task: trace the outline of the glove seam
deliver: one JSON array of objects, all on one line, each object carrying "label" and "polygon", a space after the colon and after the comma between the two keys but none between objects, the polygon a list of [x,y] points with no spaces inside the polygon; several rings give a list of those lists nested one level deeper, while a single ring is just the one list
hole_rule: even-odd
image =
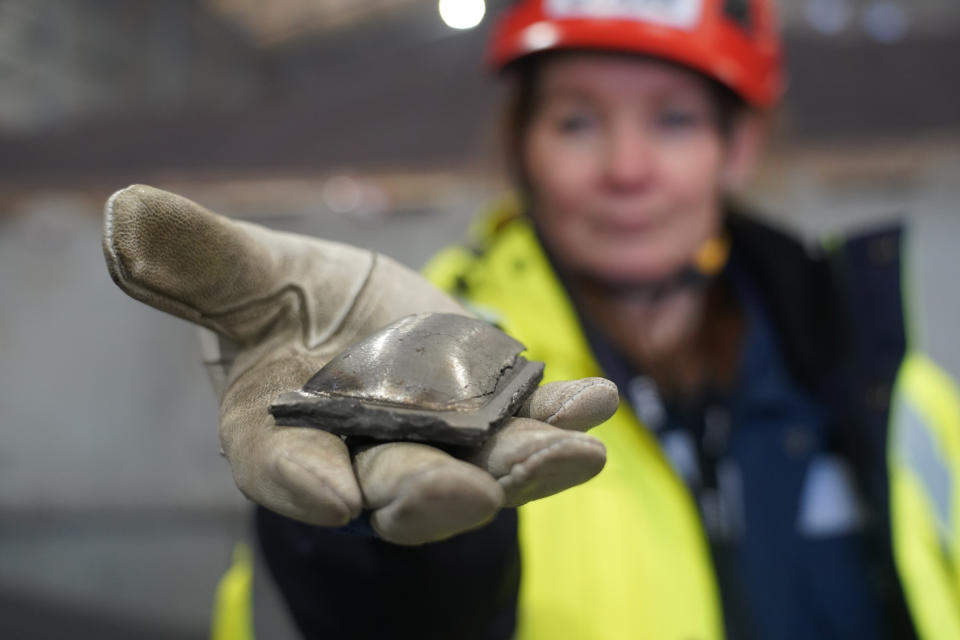
[{"label": "glove seam", "polygon": [[579,399],[582,394],[597,385],[595,383],[588,383],[574,394],[561,403],[560,407],[546,418],[543,422],[553,425],[560,416],[568,407]]},{"label": "glove seam", "polygon": [[516,468],[534,461],[538,458],[543,457],[557,449],[577,441],[597,450],[605,452],[605,447],[601,442],[590,436],[577,432],[568,432],[571,436],[557,441],[547,447],[533,452],[521,461],[515,462],[505,474],[497,478],[498,481],[511,475]]}]

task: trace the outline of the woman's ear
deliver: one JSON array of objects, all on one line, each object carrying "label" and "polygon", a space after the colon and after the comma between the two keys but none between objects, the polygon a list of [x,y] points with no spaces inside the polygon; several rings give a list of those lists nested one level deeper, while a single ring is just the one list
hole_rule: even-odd
[{"label": "woman's ear", "polygon": [[735,118],[728,134],[727,157],[722,176],[723,186],[726,192],[735,192],[741,189],[752,176],[757,166],[767,141],[771,119],[769,115],[750,110],[746,110]]}]

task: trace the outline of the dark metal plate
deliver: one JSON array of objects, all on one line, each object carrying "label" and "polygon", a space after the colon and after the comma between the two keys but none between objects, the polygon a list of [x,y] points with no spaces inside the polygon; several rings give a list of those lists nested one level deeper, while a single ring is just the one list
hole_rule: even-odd
[{"label": "dark metal plate", "polygon": [[370,437],[383,440],[412,440],[479,447],[500,424],[516,412],[542,379],[544,363],[529,361],[519,355],[526,347],[484,321],[453,314],[428,313],[405,317],[343,351],[320,370],[300,390],[282,394],[269,408],[278,425],[314,427],[342,435]]}]

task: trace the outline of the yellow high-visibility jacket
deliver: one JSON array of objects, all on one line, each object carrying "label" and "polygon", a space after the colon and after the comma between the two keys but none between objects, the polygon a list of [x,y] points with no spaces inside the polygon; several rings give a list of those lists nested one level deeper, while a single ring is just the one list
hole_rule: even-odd
[{"label": "yellow high-visibility jacket", "polygon": [[[517,637],[521,640],[633,640],[718,640],[724,636],[721,606],[710,551],[693,498],[660,449],[658,441],[624,404],[610,421],[592,431],[607,446],[608,462],[602,473],[584,485],[521,508],[519,518],[522,570]],[[835,350],[847,343],[853,345],[852,366],[857,378],[848,388],[863,424],[864,450],[873,452],[873,499],[882,501],[879,511],[887,523],[890,562],[894,565],[914,630],[921,640],[955,640],[960,638],[960,395],[949,378],[929,358],[908,348],[900,306],[899,283],[899,231],[886,231],[860,241],[837,244],[816,261],[850,307],[844,322],[857,328],[853,334],[829,335],[835,319],[804,310],[802,274],[788,272],[782,292],[773,281],[767,289],[788,311],[795,303],[799,320],[790,315],[780,329],[801,335],[801,347],[823,342],[821,352]],[[527,357],[546,362],[545,382],[603,375],[590,350],[578,318],[530,223],[510,210],[486,218],[476,226],[471,246],[445,249],[425,268],[426,276],[528,346]],[[214,620],[214,639],[253,637],[249,630],[249,559],[239,553],[239,561],[221,585]],[[760,272],[800,250],[784,245],[760,225],[749,229],[755,240],[753,267]],[[817,361],[800,347],[792,358],[799,376],[820,374]],[[735,233],[733,251],[740,251]]]},{"label": "yellow high-visibility jacket", "polygon": [[[587,484],[520,508],[522,571],[518,637],[522,639],[576,638],[580,640],[659,639],[715,639],[723,636],[722,614],[709,549],[692,496],[666,460],[655,438],[624,405],[612,419],[592,432],[606,444],[609,462],[601,474]],[[889,368],[890,386],[877,379],[864,381],[866,408],[885,422],[872,437],[884,443],[887,507],[893,558],[915,630],[922,640],[960,639],[960,397],[951,381],[928,358],[904,348]],[[438,285],[458,295],[478,314],[489,319],[528,346],[528,358],[546,361],[545,382],[602,375],[585,338],[578,317],[528,221],[509,212],[482,222],[471,248],[451,248],[436,256],[425,272]],[[868,271],[899,270],[899,233],[889,232],[829,252],[849,271],[861,256]],[[871,317],[876,298],[859,292],[854,313]]]}]

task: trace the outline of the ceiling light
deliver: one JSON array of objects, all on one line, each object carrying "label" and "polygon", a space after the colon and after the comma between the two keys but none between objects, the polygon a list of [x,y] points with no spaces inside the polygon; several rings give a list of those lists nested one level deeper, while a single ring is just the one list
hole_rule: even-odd
[{"label": "ceiling light", "polygon": [[909,18],[905,8],[892,0],[882,0],[871,5],[865,10],[863,17],[864,29],[875,39],[880,42],[889,44],[897,42],[903,39],[909,30]]},{"label": "ceiling light", "polygon": [[849,0],[807,0],[805,7],[806,18],[811,27],[822,35],[832,36],[837,35],[847,28],[853,16],[853,10]]},{"label": "ceiling light", "polygon": [[439,9],[440,15],[445,24],[454,29],[469,29],[477,26],[482,20],[485,13],[485,0],[439,0]]}]

